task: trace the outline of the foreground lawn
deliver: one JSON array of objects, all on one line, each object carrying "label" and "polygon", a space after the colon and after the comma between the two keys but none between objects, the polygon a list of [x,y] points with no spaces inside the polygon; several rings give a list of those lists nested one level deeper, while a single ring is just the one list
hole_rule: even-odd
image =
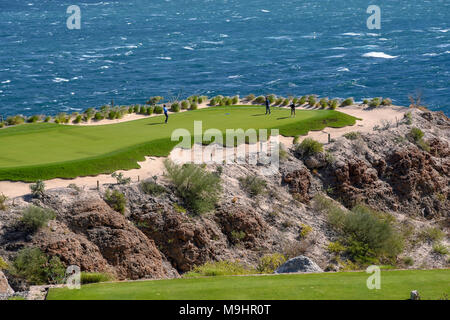
[{"label": "foreground lawn", "polygon": [[273,108],[272,115],[264,116],[265,108],[260,106],[232,106],[228,107],[213,107],[170,115],[169,124],[164,124],[164,116],[158,116],[140,120],[100,126],[71,126],[45,123],[27,124],[0,130],[0,180],[25,181],[47,180],[53,178],[72,178],[103,173],[110,173],[120,169],[128,169],[139,168],[137,161],[143,161],[145,156],[167,156],[177,143],[169,140],[174,129],[183,128],[188,129],[192,134],[195,120],[203,120],[203,129],[216,128],[220,130],[241,128],[245,130],[250,128],[259,129],[279,129],[282,136],[305,135],[311,130],[321,130],[327,127],[341,127],[355,124],[357,118],[332,110],[298,110],[296,118],[289,118],[290,112],[287,108]]},{"label": "foreground lawn", "polygon": [[258,299],[277,299],[286,300],[290,299],[307,300],[352,300],[387,299],[402,300],[409,299],[410,291],[417,289],[423,299],[441,299],[444,293],[450,295],[450,269],[445,270],[433,270],[419,271],[415,270],[399,271],[381,271],[381,290],[369,290],[366,286],[366,281],[369,275],[364,272],[360,272],[261,276],[212,277],[206,278],[110,283],[93,284],[82,286],[81,290],[57,289],[50,289],[47,299],[53,300],[97,300],[101,299],[114,300],[161,300],[168,299],[173,300]]}]

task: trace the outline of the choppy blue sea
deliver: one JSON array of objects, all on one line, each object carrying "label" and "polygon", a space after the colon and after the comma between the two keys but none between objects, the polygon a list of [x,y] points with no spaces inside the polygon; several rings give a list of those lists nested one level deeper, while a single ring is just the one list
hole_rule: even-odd
[{"label": "choppy blue sea", "polygon": [[[284,95],[316,94],[329,97],[353,97],[357,100],[377,96],[391,97],[396,104],[409,105],[408,95],[421,89],[425,105],[450,113],[450,0],[421,1],[417,0],[304,0],[122,0],[118,1],[0,0],[0,115],[69,112],[109,103],[113,98],[116,104],[144,103],[151,95],[182,96],[197,94],[213,95],[256,94],[272,93]],[[365,12],[370,4],[379,5],[381,10],[381,29],[368,30],[366,21],[370,14]],[[81,10],[81,30],[68,30],[66,8],[77,4]]]}]

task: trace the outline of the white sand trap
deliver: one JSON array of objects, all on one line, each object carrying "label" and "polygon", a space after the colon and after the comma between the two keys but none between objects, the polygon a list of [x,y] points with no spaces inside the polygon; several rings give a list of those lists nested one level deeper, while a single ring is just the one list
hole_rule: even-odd
[{"label": "white sand trap", "polygon": [[[408,109],[403,107],[393,106],[370,109],[355,105],[353,106],[339,108],[338,111],[360,118],[355,125],[342,128],[325,128],[324,130],[311,132],[306,136],[302,136],[300,140],[310,137],[323,143],[327,143],[328,139],[328,133],[330,133],[332,138],[337,138],[349,132],[358,131],[365,133],[373,131],[373,127],[377,125],[381,125],[383,121],[388,121],[394,124],[402,119],[405,113]],[[164,158],[146,157],[145,161],[139,163],[141,168],[125,171],[121,170],[125,177],[131,177],[132,181],[136,182],[139,176],[141,181],[155,176],[163,175],[164,169]],[[101,184],[114,183],[117,181],[108,174],[103,174],[93,177],[81,177],[73,179],[52,179],[45,182],[47,189],[62,187],[66,187],[70,184],[75,184],[79,187],[86,188],[96,188],[97,180]],[[19,182],[0,181],[0,192],[11,198],[22,196],[30,193],[29,183]],[[186,163],[194,160],[195,154],[192,150],[188,150],[174,149],[169,156],[171,160],[177,163]],[[130,115],[118,120],[105,120],[100,124],[108,124],[115,122],[131,121],[137,118],[144,118],[147,116]],[[291,147],[294,138],[278,136],[279,142],[285,145],[285,147]],[[211,161],[211,153],[203,152],[205,147],[196,152],[205,155],[203,160],[207,162]],[[234,157],[234,152],[229,152],[228,157],[222,156],[222,160],[228,159],[230,162]],[[217,163],[222,161],[213,153],[213,160]],[[207,106],[206,102],[198,107],[203,108]],[[245,147],[247,151],[253,147],[246,145]],[[95,122],[91,125],[98,125],[101,123]]]}]

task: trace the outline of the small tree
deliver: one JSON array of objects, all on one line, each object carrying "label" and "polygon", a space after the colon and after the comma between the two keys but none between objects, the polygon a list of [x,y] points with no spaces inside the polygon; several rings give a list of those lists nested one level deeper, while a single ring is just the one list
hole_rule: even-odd
[{"label": "small tree", "polygon": [[110,192],[110,190],[107,190],[105,194],[105,202],[114,210],[123,214],[125,213],[125,209],[127,201],[126,200],[125,195],[117,190]]},{"label": "small tree", "polygon": [[122,173],[117,174],[115,171],[112,175],[111,173],[111,177],[116,179],[117,183],[117,184],[121,185],[125,185],[130,184],[131,180],[131,177],[125,178]]},{"label": "small tree", "polygon": [[43,227],[46,226],[49,221],[55,219],[56,215],[54,211],[50,209],[46,209],[34,206],[31,206],[23,211],[21,220],[24,225],[33,232],[34,232]]}]

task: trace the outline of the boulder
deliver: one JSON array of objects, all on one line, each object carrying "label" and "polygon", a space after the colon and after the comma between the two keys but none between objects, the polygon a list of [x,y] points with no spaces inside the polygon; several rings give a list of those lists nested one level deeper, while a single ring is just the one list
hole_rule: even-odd
[{"label": "boulder", "polygon": [[298,256],[287,261],[282,265],[275,270],[275,273],[279,274],[280,273],[302,273],[306,272],[311,273],[318,273],[323,271],[316,263],[307,257],[303,256]]},{"label": "boulder", "polygon": [[6,277],[0,269],[0,295],[10,295],[14,294],[14,290],[10,287],[8,281]]}]

